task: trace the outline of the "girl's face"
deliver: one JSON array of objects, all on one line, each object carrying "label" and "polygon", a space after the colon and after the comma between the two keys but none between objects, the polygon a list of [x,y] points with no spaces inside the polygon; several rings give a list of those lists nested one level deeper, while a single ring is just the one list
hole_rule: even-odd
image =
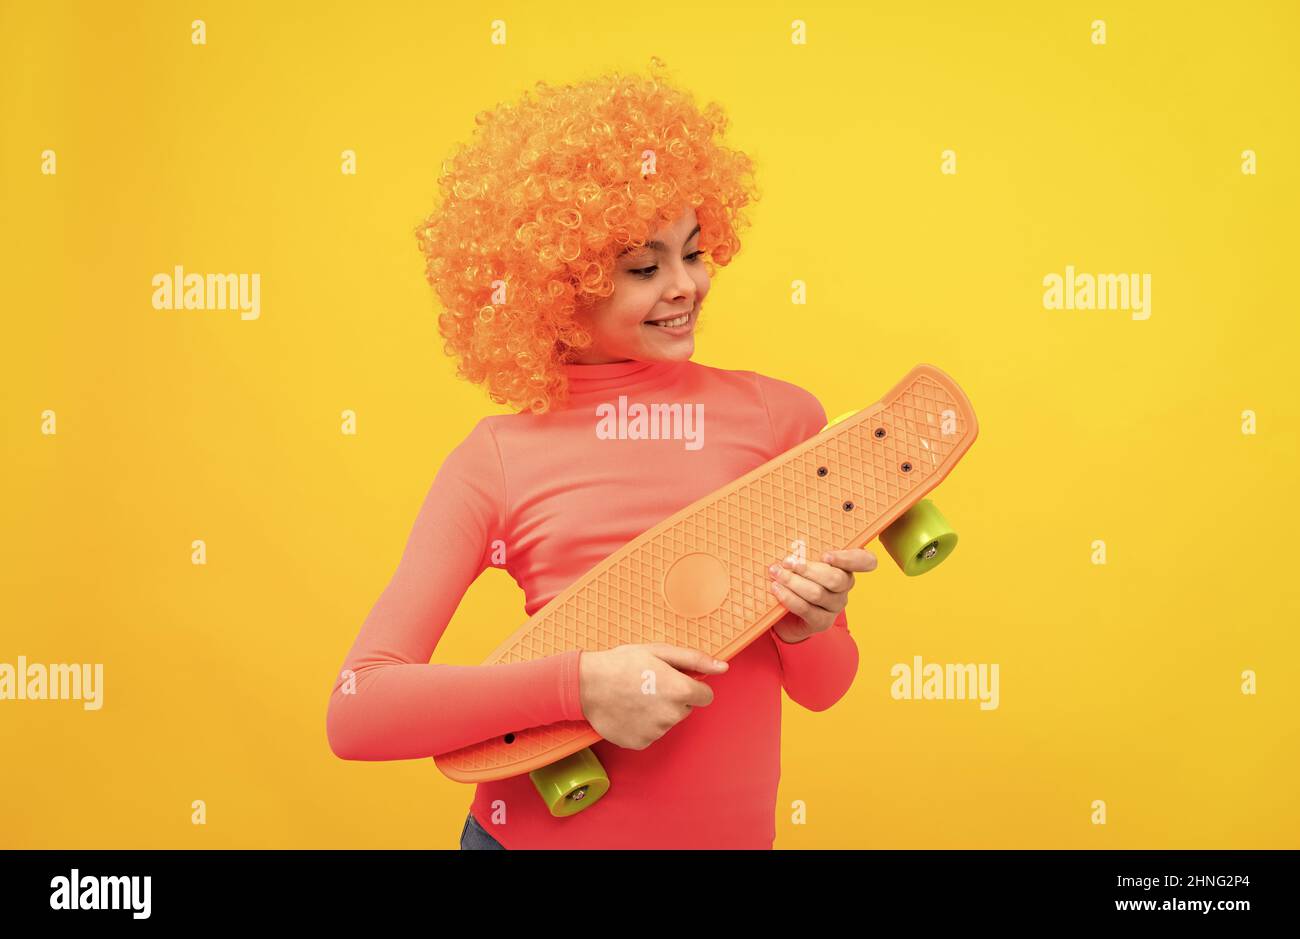
[{"label": "girl's face", "polygon": [[[694,327],[710,282],[698,244],[700,231],[694,208],[689,208],[676,222],[659,230],[645,246],[626,250],[615,262],[614,293],[576,315],[591,334],[594,343],[573,361],[579,364],[602,364],[632,359],[642,361],[681,361],[690,359],[694,351]],[[656,325],[655,321],[679,323],[675,326]]]}]

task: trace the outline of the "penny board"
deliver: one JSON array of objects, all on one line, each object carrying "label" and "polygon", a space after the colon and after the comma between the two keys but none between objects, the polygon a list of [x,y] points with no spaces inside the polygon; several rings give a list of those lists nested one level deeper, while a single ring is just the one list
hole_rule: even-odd
[{"label": "penny board", "polygon": [[[873,405],[863,408],[669,517],[620,548],[547,603],[490,655],[484,665],[526,661],[577,649],[597,651],[628,643],[662,642],[702,650],[728,661],[788,612],[770,590],[769,565],[795,552],[816,560],[824,551],[864,547],[944,479],[975,440],[979,428],[969,400],[952,378],[933,366],[919,364]],[[453,781],[476,783],[532,772],[603,739],[586,721],[565,721],[516,731],[435,756],[437,767]]]}]

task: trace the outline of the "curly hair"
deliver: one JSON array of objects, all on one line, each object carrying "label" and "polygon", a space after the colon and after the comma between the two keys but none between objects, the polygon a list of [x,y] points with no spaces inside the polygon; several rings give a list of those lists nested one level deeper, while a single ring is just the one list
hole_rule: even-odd
[{"label": "curly hair", "polygon": [[503,104],[477,115],[475,137],[445,160],[438,180],[442,203],[415,228],[428,279],[444,309],[437,319],[446,354],[457,358],[457,377],[484,385],[492,401],[540,414],[568,400],[564,364],[592,344],[591,336],[575,318],[575,312],[613,293],[616,256],[627,246],[642,246],[659,228],[695,207],[706,269],[711,276],[740,250],[737,230],[748,223],[741,210],[759,197],[750,156],[720,144],[728,119],[716,101],[699,110],[688,95],[664,81],[660,59],[652,58],[649,78],[614,73],[573,85],[554,87],[541,80],[515,104]]}]

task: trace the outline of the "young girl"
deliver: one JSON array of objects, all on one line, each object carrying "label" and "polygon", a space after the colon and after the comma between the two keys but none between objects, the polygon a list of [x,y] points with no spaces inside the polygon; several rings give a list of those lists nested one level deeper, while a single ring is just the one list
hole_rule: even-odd
[{"label": "young girl", "polygon": [[[528,617],[604,558],[665,518],[822,430],[827,415],[813,394],[779,379],[692,362],[695,329],[716,263],[725,267],[737,251],[741,208],[754,198],[749,157],[720,145],[727,119],[715,103],[701,111],[657,74],[644,78],[616,74],[570,87],[537,86],[536,95],[479,115],[477,138],[443,164],[441,207],[416,230],[430,280],[445,310],[438,325],[459,372],[518,413],[483,417],[442,463],[414,523],[397,571],[365,621],[332,692],[327,721],[330,747],[345,760],[427,758],[518,729],[560,721],[585,720],[604,738],[592,746],[613,785],[599,801],[570,817],[553,818],[527,775],[477,785],[461,847],[552,848],[772,848],[780,754],[781,690],[810,710],[826,710],[848,691],[859,655],[843,612],[855,572],[875,569],[875,557],[861,549],[804,560],[772,558],[773,593],[789,612],[727,663],[715,663],[704,651],[657,643],[568,652],[528,662],[481,666],[430,665],[431,656],[468,586],[489,566],[504,567],[525,592]],[[597,406],[618,407],[635,403],[678,405],[691,432],[647,437],[598,433]],[[471,624],[496,640],[519,627],[513,622]],[[642,693],[647,668],[656,672],[656,694]]]}]

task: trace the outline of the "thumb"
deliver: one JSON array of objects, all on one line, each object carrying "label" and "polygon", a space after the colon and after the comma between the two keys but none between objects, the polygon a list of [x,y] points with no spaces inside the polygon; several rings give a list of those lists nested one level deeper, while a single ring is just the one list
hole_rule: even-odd
[{"label": "thumb", "polygon": [[676,646],[661,642],[649,644],[649,650],[656,656],[670,665],[681,670],[690,669],[702,674],[717,674],[726,671],[729,666],[727,662],[719,661],[701,650]]}]

